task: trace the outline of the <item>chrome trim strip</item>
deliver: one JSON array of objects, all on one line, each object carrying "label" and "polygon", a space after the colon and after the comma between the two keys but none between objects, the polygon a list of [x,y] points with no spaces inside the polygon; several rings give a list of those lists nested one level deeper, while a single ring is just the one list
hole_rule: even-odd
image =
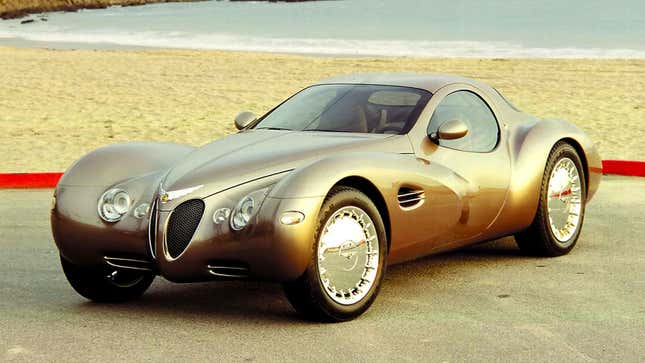
[{"label": "chrome trim strip", "polygon": [[163,203],[177,199],[187,195],[203,187],[203,185],[199,185],[197,186],[191,187],[178,190],[170,191],[165,191],[161,190],[160,198],[162,203]]},{"label": "chrome trim strip", "polygon": [[228,269],[233,270],[248,271],[248,268],[239,266],[221,266],[211,265],[207,265],[207,268],[212,269]]},{"label": "chrome trim strip", "polygon": [[214,276],[218,277],[229,278],[246,278],[249,276],[245,274],[243,275],[238,275],[222,273],[215,272],[211,270],[209,270],[209,273]]},{"label": "chrome trim strip", "polygon": [[140,263],[145,264],[151,264],[151,262],[144,260],[130,258],[112,257],[108,256],[104,256],[104,259],[107,260],[125,261],[132,262]]},{"label": "chrome trim strip", "polygon": [[[150,254],[153,259],[156,259],[155,250],[155,243],[158,225],[157,195],[156,197],[155,195],[152,205],[150,209],[150,216],[148,226],[148,247]],[[154,226],[153,223],[153,217],[154,219]]]},{"label": "chrome trim strip", "polygon": [[[133,270],[153,272],[153,268],[151,262],[142,260],[125,258],[121,258],[104,256],[104,261],[110,266],[123,269],[128,269]],[[119,263],[122,262],[131,262],[144,265],[150,265],[150,267],[139,266],[135,266]]]},{"label": "chrome trim strip", "polygon": [[423,197],[418,197],[416,198],[407,199],[403,200],[399,200],[399,203],[410,203],[420,201],[426,199]]},{"label": "chrome trim strip", "polygon": [[416,191],[412,192],[404,194],[400,194],[397,196],[399,199],[410,196],[416,196],[425,192],[423,191]]},{"label": "chrome trim strip", "polygon": [[248,267],[238,266],[231,266],[211,265],[207,265],[208,272],[212,275],[217,277],[228,278],[248,278],[248,271],[249,271]]},{"label": "chrome trim strip", "polygon": [[425,197],[425,190],[413,190],[412,192],[408,192],[403,194],[398,194],[397,197],[398,202],[401,208],[406,211],[410,210],[415,209],[424,203]]}]

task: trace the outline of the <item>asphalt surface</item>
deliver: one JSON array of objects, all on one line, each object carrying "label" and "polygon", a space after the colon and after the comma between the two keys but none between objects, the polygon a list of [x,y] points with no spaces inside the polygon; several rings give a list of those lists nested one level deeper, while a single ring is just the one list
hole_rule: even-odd
[{"label": "asphalt surface", "polygon": [[158,278],[145,296],[136,302],[120,305],[101,305],[88,302],[73,292],[62,273],[49,228],[48,213],[51,190],[26,191],[0,190],[0,360],[26,361],[187,361],[533,361],[645,361],[645,178],[607,177],[588,209],[582,235],[572,254],[554,259],[522,257],[510,237],[463,250],[390,267],[379,298],[367,313],[355,321],[339,324],[320,324],[303,321],[291,308],[278,285],[249,282],[230,282],[177,285]]}]

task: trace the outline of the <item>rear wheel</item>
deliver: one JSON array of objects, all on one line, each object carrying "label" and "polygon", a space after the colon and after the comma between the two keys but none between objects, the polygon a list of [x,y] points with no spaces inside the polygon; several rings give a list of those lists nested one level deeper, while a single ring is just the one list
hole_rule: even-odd
[{"label": "rear wheel", "polygon": [[75,265],[61,256],[61,263],[66,277],[70,284],[78,294],[90,300],[98,302],[113,303],[123,302],[140,297],[148,288],[154,280],[155,275],[149,272],[129,270],[114,269],[107,266],[103,267],[88,267]]},{"label": "rear wheel", "polygon": [[387,254],[387,239],[382,219],[374,203],[364,194],[356,189],[342,186],[333,188],[327,197],[320,212],[318,224],[315,231],[312,258],[305,273],[295,281],[284,283],[284,290],[289,300],[296,310],[312,320],[335,322],[350,320],[360,315],[369,308],[377,296],[385,269],[385,261]]},{"label": "rear wheel", "polygon": [[580,233],[584,217],[586,193],[584,173],[581,160],[575,149],[569,143],[559,142],[552,150],[548,160],[542,182],[538,209],[532,225],[526,230],[515,235],[516,241],[521,250],[529,254],[543,256],[558,256],[566,254],[575,246]]}]

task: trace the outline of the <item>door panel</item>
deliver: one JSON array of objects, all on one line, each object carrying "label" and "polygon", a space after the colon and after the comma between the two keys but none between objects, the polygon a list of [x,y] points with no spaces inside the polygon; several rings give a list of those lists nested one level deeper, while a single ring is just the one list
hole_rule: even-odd
[{"label": "door panel", "polygon": [[[498,117],[494,106],[484,93],[469,85],[453,85],[442,88],[434,95],[409,135],[418,158],[426,160],[428,173],[432,173],[432,167],[442,167],[454,174],[454,183],[449,184],[458,197],[460,209],[459,217],[453,225],[446,225],[441,235],[436,238],[435,245],[441,247],[458,245],[486,238],[488,228],[495,220],[505,201],[510,178],[510,161],[504,133],[499,131],[499,120],[487,118],[486,111],[494,118]],[[480,112],[453,112],[450,116],[446,116],[444,122],[456,117],[469,117],[469,132],[496,132],[498,140],[496,144],[490,137],[479,137],[484,135],[471,133],[469,141],[465,136],[463,144],[453,140],[445,145],[437,145],[426,136],[430,128],[438,128],[442,122],[435,117],[431,124],[432,117],[449,95],[463,91],[477,95],[487,109]],[[486,128],[474,124],[481,119],[485,122],[495,122]],[[452,109],[460,104],[450,101]],[[475,107],[471,101],[463,107]],[[494,145],[493,151],[481,152]],[[479,150],[478,152],[467,150]]]},{"label": "door panel", "polygon": [[[419,257],[429,253],[445,240],[446,226],[453,226],[457,224],[461,214],[461,199],[458,194],[465,189],[465,182],[455,177],[454,172],[437,164],[431,165],[425,160],[411,155],[412,165],[401,165],[404,172],[397,176],[390,190],[386,193],[391,199],[389,211],[392,239],[387,263],[395,263]],[[401,207],[397,197],[400,188],[407,188],[418,191],[422,191],[424,199],[419,205],[407,208]],[[388,176],[391,181],[392,176]]]},{"label": "door panel", "polygon": [[461,181],[463,186],[457,192],[461,206],[460,218],[455,225],[448,229],[442,239],[441,244],[455,241],[471,240],[485,233],[486,229],[494,221],[502,207],[506,196],[509,179],[509,161],[507,153],[501,147],[490,153],[476,153],[459,151],[434,145],[431,141],[427,140],[422,150],[422,157],[430,159],[430,165],[440,165],[452,171],[457,179]]}]

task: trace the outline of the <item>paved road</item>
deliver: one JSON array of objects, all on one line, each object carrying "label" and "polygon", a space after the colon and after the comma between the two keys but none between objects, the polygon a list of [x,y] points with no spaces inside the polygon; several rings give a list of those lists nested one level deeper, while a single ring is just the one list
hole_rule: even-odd
[{"label": "paved road", "polygon": [[579,244],[570,255],[553,259],[521,257],[510,238],[393,267],[388,272],[381,294],[367,314],[355,321],[342,324],[315,324],[300,320],[283,296],[279,285],[245,282],[175,285],[158,278],[143,299],[126,305],[101,305],[87,302],[73,292],[61,272],[47,221],[51,191],[0,191],[0,360],[59,361],[178,360],[219,361],[342,361],[634,361],[645,359],[645,179],[607,177],[589,209]]}]

